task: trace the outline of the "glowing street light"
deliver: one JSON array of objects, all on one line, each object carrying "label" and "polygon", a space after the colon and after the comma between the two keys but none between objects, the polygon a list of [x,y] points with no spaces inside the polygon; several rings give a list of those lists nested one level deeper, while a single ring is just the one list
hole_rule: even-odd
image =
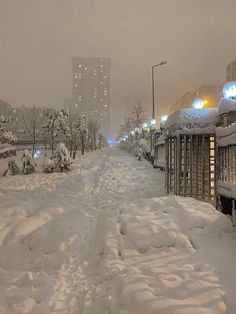
[{"label": "glowing street light", "polygon": [[143,129],[147,129],[148,127],[148,125],[145,121],[143,124]]},{"label": "glowing street light", "polygon": [[153,118],[150,122],[151,127],[152,129],[156,127],[157,123],[155,119]]},{"label": "glowing street light", "polygon": [[236,99],[236,82],[230,81],[231,82],[227,82],[223,87],[223,94],[225,98],[229,98]]},{"label": "glowing street light", "polygon": [[161,116],[161,122],[164,123],[167,121],[168,117],[168,115],[164,114]]},{"label": "glowing street light", "polygon": [[204,102],[201,98],[198,98],[194,99],[194,100],[192,104],[192,107],[195,109],[203,109],[204,107]]}]

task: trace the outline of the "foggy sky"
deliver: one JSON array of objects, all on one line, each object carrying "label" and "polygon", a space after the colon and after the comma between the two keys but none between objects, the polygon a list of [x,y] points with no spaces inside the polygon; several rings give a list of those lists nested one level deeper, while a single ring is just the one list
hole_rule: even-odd
[{"label": "foggy sky", "polygon": [[163,60],[167,60],[168,64],[156,70],[157,113],[168,112],[168,107],[184,92],[198,88],[202,84],[220,84],[225,81],[225,65],[236,57],[236,0],[230,0],[8,0],[0,0],[0,99],[17,106],[22,104],[29,105],[63,106],[63,99],[72,97],[72,69],[71,56],[111,57],[112,66],[111,79],[112,102],[111,115],[111,123],[114,135],[118,126],[131,105],[139,98],[147,109],[147,117],[149,117],[151,106],[151,66]]}]

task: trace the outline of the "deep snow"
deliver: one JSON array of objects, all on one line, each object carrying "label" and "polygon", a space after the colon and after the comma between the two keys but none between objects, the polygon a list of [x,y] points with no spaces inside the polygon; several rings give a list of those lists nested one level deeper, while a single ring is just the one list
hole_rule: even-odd
[{"label": "deep snow", "polygon": [[228,218],[215,211],[212,206],[192,199],[164,195],[164,174],[152,168],[146,160],[139,161],[132,156],[118,149],[106,149],[89,155],[77,161],[72,172],[65,174],[34,174],[27,176],[0,178],[0,313],[58,313],[101,314],[202,313],[223,313],[227,310],[231,314],[236,313],[236,302],[234,298],[236,290],[236,271],[234,265],[236,260],[235,245],[235,233]]}]

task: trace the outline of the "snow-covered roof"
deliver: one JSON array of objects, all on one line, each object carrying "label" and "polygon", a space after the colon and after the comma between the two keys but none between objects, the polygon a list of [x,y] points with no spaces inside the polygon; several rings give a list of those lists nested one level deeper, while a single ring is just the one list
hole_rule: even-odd
[{"label": "snow-covered roof", "polygon": [[230,126],[224,127],[217,127],[216,130],[216,134],[217,142],[218,146],[224,146],[235,145],[236,143],[236,121],[234,124],[233,122]]},{"label": "snow-covered roof", "polygon": [[219,119],[218,114],[218,108],[206,108],[202,109],[186,108],[188,109],[183,109],[175,112],[169,116],[165,124],[165,129],[171,130],[172,132],[180,134],[192,133],[196,134],[211,133],[215,133],[215,127]]},{"label": "snow-covered roof", "polygon": [[218,111],[219,115],[225,114],[233,111],[236,111],[236,100],[229,98],[221,98],[220,102],[219,103],[219,107]]}]

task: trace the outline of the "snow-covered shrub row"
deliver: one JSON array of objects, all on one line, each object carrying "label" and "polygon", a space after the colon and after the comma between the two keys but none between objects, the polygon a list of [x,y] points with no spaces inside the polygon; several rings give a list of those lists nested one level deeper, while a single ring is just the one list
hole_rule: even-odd
[{"label": "snow-covered shrub row", "polygon": [[[46,158],[43,163],[42,166],[43,172],[48,173],[69,171],[72,163],[70,157],[69,152],[65,145],[63,143],[59,143],[57,146],[55,151],[51,158]],[[4,176],[16,175],[20,174],[27,175],[35,172],[36,170],[37,165],[33,158],[32,158],[30,153],[28,150],[24,150],[23,155],[21,160],[22,164],[22,168],[20,170],[20,168],[17,164],[16,160],[9,160],[8,165],[8,169],[5,171]]]}]

